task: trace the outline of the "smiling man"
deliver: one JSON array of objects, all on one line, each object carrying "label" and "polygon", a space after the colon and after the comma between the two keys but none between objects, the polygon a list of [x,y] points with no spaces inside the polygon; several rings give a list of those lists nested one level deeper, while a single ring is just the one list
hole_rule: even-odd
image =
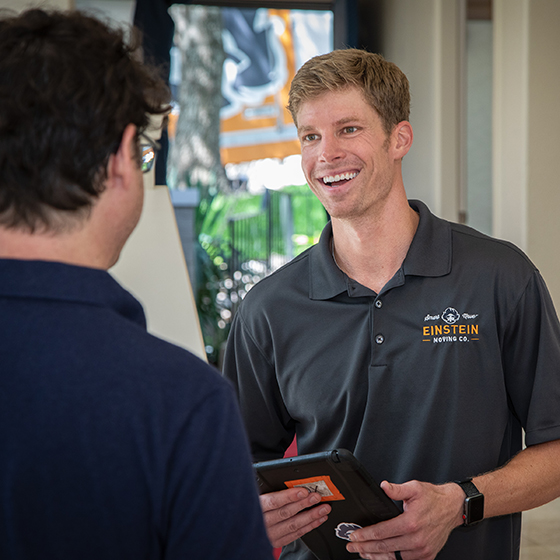
[{"label": "smiling man", "polygon": [[[525,255],[513,245],[436,217],[419,201],[407,200],[401,166],[414,138],[409,119],[409,87],[404,73],[378,55],[350,49],[315,57],[301,68],[292,83],[289,106],[300,137],[303,167],[309,186],[331,216],[318,244],[252,288],[236,315],[226,351],[224,372],[236,385],[255,460],[279,458],[296,435],[300,454],[342,447],[353,451],[392,499],[403,502],[403,514],[394,519],[353,532],[347,548],[365,558],[381,560],[514,560],[519,557],[520,512],[545,503],[560,494],[560,325],[542,277]],[[283,548],[282,559],[312,560],[313,556],[297,538],[326,521],[331,506],[318,503],[318,495],[292,489],[260,496],[270,539]],[[522,429],[528,447],[522,450]]]}]

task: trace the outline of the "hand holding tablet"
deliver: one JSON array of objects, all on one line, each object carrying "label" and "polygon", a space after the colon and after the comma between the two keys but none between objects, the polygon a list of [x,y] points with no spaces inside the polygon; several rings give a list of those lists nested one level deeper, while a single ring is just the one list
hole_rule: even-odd
[{"label": "hand holding tablet", "polygon": [[355,530],[367,526],[395,517],[401,513],[397,505],[388,497],[354,456],[348,450],[339,449],[330,451],[258,463],[254,465],[261,494],[293,488],[301,487],[321,495],[321,501],[329,504],[333,508],[326,521],[301,537],[303,541],[319,560],[342,560],[359,558],[358,554],[349,553],[346,549],[350,534]]}]

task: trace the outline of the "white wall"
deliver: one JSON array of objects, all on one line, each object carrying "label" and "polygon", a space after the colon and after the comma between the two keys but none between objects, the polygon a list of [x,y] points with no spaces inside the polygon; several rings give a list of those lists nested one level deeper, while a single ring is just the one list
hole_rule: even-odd
[{"label": "white wall", "polygon": [[511,241],[523,249],[527,249],[527,152],[528,130],[528,14],[525,0],[495,0],[494,5],[494,56],[493,155],[494,211],[493,215],[494,235]]},{"label": "white wall", "polygon": [[556,0],[494,0],[495,35],[494,40],[495,59],[494,86],[494,235],[511,240],[524,249],[542,272],[557,306],[560,305],[560,260],[558,256],[560,241],[560,220],[558,216],[560,205],[560,134],[560,116],[558,98],[560,87],[560,66],[557,59],[560,48],[560,2]]},{"label": "white wall", "polygon": [[560,65],[558,61],[560,50],[560,3],[556,0],[534,1],[530,3],[529,24],[529,34],[530,40],[528,85],[529,119],[527,148],[529,152],[528,159],[528,253],[540,269],[547,281],[556,301],[560,306],[560,259],[558,251],[560,244],[560,112],[559,102],[560,82]]},{"label": "white wall", "polygon": [[466,189],[466,223],[471,226],[487,234],[492,234],[492,96],[493,66],[493,23],[488,20],[467,21],[466,54],[467,71],[466,90],[467,101],[466,138]]},{"label": "white wall", "polygon": [[153,176],[151,185],[146,177],[144,207],[140,222],[128,241],[117,264],[110,271],[122,285],[130,291],[142,304],[146,314],[148,331],[168,341],[183,347],[206,360],[206,355],[195,303],[191,287],[172,204],[167,186],[153,186]]},{"label": "white wall", "polygon": [[448,219],[458,220],[460,206],[460,193],[463,177],[460,143],[463,123],[462,92],[463,75],[462,52],[464,45],[462,39],[464,16],[464,1],[451,2],[446,0],[383,0],[382,5],[383,56],[399,65],[409,79],[412,93],[411,122],[414,132],[414,144],[403,164],[404,181],[409,198],[420,198],[437,214]]},{"label": "white wall", "polygon": [[[560,261],[557,248],[560,244],[560,188],[558,184],[560,173],[560,115],[558,97],[560,89],[560,0],[493,0],[493,158],[492,165],[493,213],[493,235],[512,241],[525,251],[540,269],[556,302],[560,305]],[[465,0],[379,0],[384,55],[400,66],[410,79],[412,94],[411,120],[415,134],[414,146],[404,161],[405,184],[409,196],[423,199],[437,215],[456,221],[466,202],[465,185],[464,71],[463,66],[465,42]]]}]

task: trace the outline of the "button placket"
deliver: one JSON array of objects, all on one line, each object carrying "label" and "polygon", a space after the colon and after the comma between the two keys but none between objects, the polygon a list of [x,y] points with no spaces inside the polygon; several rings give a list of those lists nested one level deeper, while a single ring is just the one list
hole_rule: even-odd
[{"label": "button placket", "polygon": [[[385,340],[385,336],[381,333],[378,332],[374,337],[375,342],[378,346],[379,345],[383,344]],[[379,297],[375,300],[374,305],[377,310],[380,310],[383,306],[383,302]]]}]

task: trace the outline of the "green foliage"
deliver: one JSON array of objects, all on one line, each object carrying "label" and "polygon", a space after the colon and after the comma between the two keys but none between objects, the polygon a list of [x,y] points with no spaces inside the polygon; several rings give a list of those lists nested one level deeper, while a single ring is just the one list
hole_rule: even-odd
[{"label": "green foliage", "polygon": [[[291,242],[293,257],[316,243],[327,220],[327,215],[321,204],[306,186],[291,186],[279,191],[270,191],[265,195],[253,195],[243,192],[229,194],[219,193],[202,200],[197,211],[196,224],[199,243],[197,250],[197,278],[196,301],[209,362],[219,365],[221,350],[226,340],[235,310],[249,289],[271,271],[271,256],[268,252],[269,248],[267,217],[267,204],[272,204],[277,210],[281,206],[291,208],[293,231]],[[281,212],[277,211],[268,215],[272,217],[275,241],[273,251],[280,261],[290,260],[287,256],[286,226],[281,217]],[[237,221],[242,227],[236,228],[235,254],[232,254],[232,221]]]},{"label": "green foliage", "polygon": [[220,288],[225,278],[223,271],[215,264],[208,251],[213,252],[213,247],[204,248],[199,243],[196,248],[197,274],[196,304],[207,355],[209,362],[216,365],[219,363],[219,352],[227,336],[227,332],[219,326],[221,319],[221,310],[216,304]]},{"label": "green foliage", "polygon": [[262,195],[254,195],[244,192],[230,194],[218,193],[212,198],[206,199],[205,207],[200,209],[204,219],[200,225],[199,232],[214,239],[219,237],[228,238],[228,219],[233,216],[256,214],[262,210]]},{"label": "green foliage", "polygon": [[316,197],[312,194],[307,185],[286,187],[282,192],[291,195],[291,202],[294,219],[294,234],[293,238],[294,248],[294,256],[296,256],[308,248],[317,243],[320,235],[327,221],[327,215],[325,209]]}]

